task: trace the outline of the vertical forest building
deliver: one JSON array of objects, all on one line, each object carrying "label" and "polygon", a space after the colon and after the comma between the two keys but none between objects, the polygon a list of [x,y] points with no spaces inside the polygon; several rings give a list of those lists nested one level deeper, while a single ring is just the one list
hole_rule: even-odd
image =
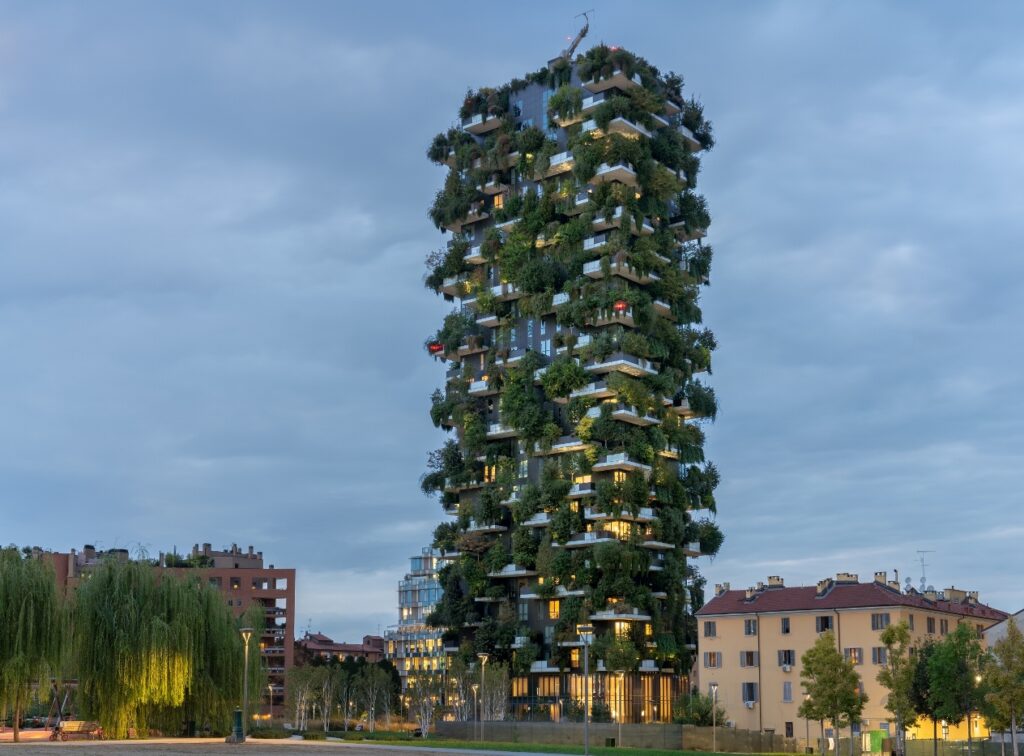
[{"label": "vertical forest building", "polygon": [[439,496],[447,520],[436,528],[434,546],[443,551],[442,597],[429,622],[444,629],[446,646],[472,662],[480,652],[511,669],[511,706],[558,718],[578,708],[583,696],[580,624],[594,626],[591,661],[594,716],[630,722],[670,719],[673,698],[686,689],[697,631],[692,613],[703,604],[703,581],[692,560],[717,551],[723,538],[712,520],[717,471],[704,457],[704,427],[716,414],[716,398],[707,380],[716,339],[702,324],[698,292],[709,283],[711,248],[703,241],[711,218],[697,189],[701,153],[713,147],[711,128],[698,101],[684,97],[682,79],[623,49],[598,46],[573,59],[568,52],[523,79],[467,93],[458,124],[435,138],[427,155],[448,173],[429,213],[437,228],[452,234],[445,248],[428,255],[426,285],[454,305],[425,349],[446,366],[445,383],[432,397],[431,418],[453,436],[430,457],[423,490]]}]

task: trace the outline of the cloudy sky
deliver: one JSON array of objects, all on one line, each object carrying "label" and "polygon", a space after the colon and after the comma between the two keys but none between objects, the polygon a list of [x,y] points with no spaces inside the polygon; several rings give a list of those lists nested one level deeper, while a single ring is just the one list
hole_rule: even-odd
[{"label": "cloudy sky", "polygon": [[[197,542],[253,544],[274,564],[298,568],[298,622],[350,641],[396,621],[396,582],[442,515],[417,489],[427,452],[443,441],[427,415],[429,395],[443,375],[420,347],[448,307],[421,286],[423,256],[443,242],[425,213],[444,175],[423,156],[433,134],[450,126],[466,87],[500,83],[544,65],[578,28],[572,4],[158,2],[0,2],[0,541],[64,550],[84,544],[181,551]],[[1024,488],[1023,338],[1024,304],[1024,50],[1019,43],[1024,11],[1018,3],[857,2],[605,3],[598,1],[589,40],[627,46],[663,69],[680,71],[714,123],[719,147],[705,160],[702,183],[715,219],[709,239],[717,252],[704,317],[720,338],[713,374],[722,409],[707,446],[722,473],[719,519],[727,541],[706,576],[741,588],[772,573],[805,584],[837,571],[887,570],[920,579],[917,550],[927,550],[929,583],[979,589],[983,599],[1007,610],[1024,607],[1021,506]]]}]

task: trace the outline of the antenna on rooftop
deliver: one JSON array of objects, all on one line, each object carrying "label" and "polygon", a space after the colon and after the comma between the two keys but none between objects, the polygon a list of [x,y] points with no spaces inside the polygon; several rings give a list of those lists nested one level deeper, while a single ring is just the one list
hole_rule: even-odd
[{"label": "antenna on rooftop", "polygon": [[926,591],[926,587],[927,583],[926,578],[926,567],[928,566],[925,560],[925,554],[930,553],[934,553],[934,550],[917,550],[918,558],[921,568],[921,574],[920,589],[922,593]]},{"label": "antenna on rooftop", "polygon": [[571,57],[582,40],[586,36],[589,31],[589,14],[595,13],[595,9],[589,9],[575,16],[575,18],[584,17],[585,21],[584,26],[572,41],[569,47],[561,53],[560,57],[571,63]]}]

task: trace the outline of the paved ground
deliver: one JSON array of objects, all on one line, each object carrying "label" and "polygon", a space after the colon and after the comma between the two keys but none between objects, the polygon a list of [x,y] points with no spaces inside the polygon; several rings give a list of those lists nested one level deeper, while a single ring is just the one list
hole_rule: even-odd
[{"label": "paved ground", "polygon": [[[285,756],[289,754],[334,752],[341,756],[385,756],[389,753],[404,756],[440,756],[444,754],[458,754],[462,756],[509,756],[508,752],[420,747],[401,747],[355,743],[290,740],[261,740],[251,739],[243,745],[226,744],[222,739],[153,739],[145,741],[97,741],[79,740],[57,743],[39,740],[15,745],[9,741],[2,744],[3,753],[23,752],[31,756],[55,755],[78,756],[109,754],[232,754],[236,756]],[[537,754],[537,756],[551,756],[551,754]]]}]

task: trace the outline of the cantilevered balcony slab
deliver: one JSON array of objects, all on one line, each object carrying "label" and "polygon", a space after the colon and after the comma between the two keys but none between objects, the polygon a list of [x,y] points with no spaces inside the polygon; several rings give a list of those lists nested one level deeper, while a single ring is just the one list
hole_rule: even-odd
[{"label": "cantilevered balcony slab", "polygon": [[481,204],[470,208],[466,216],[456,220],[444,227],[455,233],[461,233],[464,227],[484,220],[490,217]]},{"label": "cantilevered balcony slab", "polygon": [[587,322],[595,327],[602,327],[612,325],[619,325],[632,328],[636,326],[634,319],[633,309],[629,307],[624,310],[607,309],[596,312],[593,319]]},{"label": "cantilevered balcony slab", "polygon": [[570,539],[563,543],[551,543],[553,548],[563,547],[569,549],[583,548],[602,544],[619,542],[618,538],[614,533],[602,531],[596,532],[584,532],[573,535]]},{"label": "cantilevered balcony slab", "polygon": [[505,532],[509,529],[505,526],[496,524],[480,523],[470,520],[469,525],[466,529],[466,533],[500,533]]},{"label": "cantilevered balcony slab", "polygon": [[483,254],[481,245],[477,244],[469,247],[463,258],[466,263],[475,265],[476,264],[481,264],[485,262],[485,258]]},{"label": "cantilevered balcony slab", "polygon": [[646,475],[650,475],[652,469],[650,465],[645,464],[633,459],[628,453],[622,452],[604,456],[595,463],[592,468],[593,472],[615,471],[615,470],[626,471],[641,472]]},{"label": "cantilevered balcony slab", "polygon": [[498,179],[491,179],[482,185],[478,186],[478,190],[482,193],[488,195],[494,195],[502,193],[509,190],[509,186]]},{"label": "cantilevered balcony slab", "polygon": [[608,387],[606,381],[596,381],[589,384],[581,388],[570,393],[570,398],[581,398],[583,397],[595,399],[603,399],[616,396],[616,392]]},{"label": "cantilevered balcony slab", "polygon": [[493,440],[516,437],[517,431],[513,428],[500,423],[492,423],[488,425],[486,436],[488,440]]},{"label": "cantilevered balcony slab", "polygon": [[600,233],[583,239],[583,245],[584,251],[593,251],[598,250],[605,246],[608,242],[608,234]]},{"label": "cantilevered balcony slab", "polygon": [[547,528],[550,524],[550,515],[546,512],[540,512],[535,514],[530,518],[521,524],[522,527],[541,528]]},{"label": "cantilevered balcony slab", "polygon": [[604,129],[599,128],[595,120],[590,120],[583,123],[582,129],[583,133],[589,133],[595,138],[600,138],[611,133],[616,133],[626,137],[635,139],[641,137],[652,138],[651,132],[641,125],[620,116],[612,119]]},{"label": "cantilevered balcony slab", "polygon": [[658,540],[652,536],[645,538],[643,542],[640,545],[645,548],[655,551],[669,551],[675,549],[675,545],[667,542]]},{"label": "cantilevered balcony slab", "polygon": [[[641,414],[636,407],[622,403],[614,404],[611,414],[612,419],[640,426],[648,426],[660,424],[661,420],[649,414]],[[587,410],[587,417],[596,418],[600,417],[604,405],[598,405]]]},{"label": "cantilevered balcony slab", "polygon": [[596,495],[596,486],[591,482],[582,482],[578,483],[574,483],[566,497],[572,499],[581,499]]},{"label": "cantilevered balcony slab", "polygon": [[561,674],[561,669],[551,660],[531,661],[530,672],[534,674]]},{"label": "cantilevered balcony slab", "polygon": [[542,455],[549,455],[578,452],[587,450],[591,445],[574,436],[561,436],[547,451],[539,443],[535,444],[535,454]]},{"label": "cantilevered balcony slab", "polygon": [[673,319],[672,309],[670,305],[662,300],[653,300],[652,306],[656,313],[666,318]]},{"label": "cantilevered balcony slab", "polygon": [[[591,342],[592,338],[590,334],[578,334],[574,344],[574,349],[580,349],[588,346]],[[567,353],[569,349],[568,345],[564,345],[557,347],[556,354],[562,354]],[[557,397],[555,400],[558,401]]]},{"label": "cantilevered balcony slab", "polygon": [[522,219],[519,217],[515,217],[507,220],[495,223],[495,228],[501,231],[508,232],[512,230]]},{"label": "cantilevered balcony slab", "polygon": [[482,480],[478,479],[462,480],[446,478],[444,482],[444,491],[447,493],[458,493],[464,491],[481,488],[484,484]]},{"label": "cantilevered balcony slab", "polygon": [[594,176],[591,178],[591,182],[597,184],[611,182],[618,182],[630,186],[637,186],[637,176],[635,170],[631,164],[625,161],[620,161],[615,163],[602,163],[597,169]]},{"label": "cantilevered balcony slab", "polygon": [[591,198],[591,194],[584,190],[578,192],[565,203],[563,212],[571,216],[577,215],[583,212],[590,204]]},{"label": "cantilevered balcony slab", "polygon": [[643,622],[647,622],[651,620],[651,616],[642,613],[637,609],[622,608],[624,609],[607,609],[595,612],[588,617],[592,621],[606,621]]},{"label": "cantilevered balcony slab", "polygon": [[639,74],[635,74],[631,77],[620,70],[616,68],[609,76],[602,78],[595,77],[595,78],[582,84],[584,88],[593,93],[602,92],[612,88],[616,88],[625,91],[641,86],[641,80]]},{"label": "cantilevered balcony slab", "polygon": [[657,519],[652,507],[641,507],[635,515],[631,512],[625,509],[609,514],[592,507],[585,508],[585,519],[593,521],[622,521],[642,523],[650,523]]},{"label": "cantilevered balcony slab", "polygon": [[703,150],[703,145],[698,141],[691,130],[687,127],[681,124],[677,127],[684,140],[684,141],[691,150],[695,152]]},{"label": "cantilevered balcony slab", "polygon": [[475,322],[482,327],[491,328],[497,328],[500,323],[500,318],[494,313],[481,313],[475,318]]},{"label": "cantilevered balcony slab", "polygon": [[469,291],[469,277],[465,274],[460,275],[445,277],[439,290],[445,294],[455,297],[460,297]]},{"label": "cantilevered balcony slab", "polygon": [[596,359],[584,365],[585,369],[594,374],[603,374],[613,372],[621,372],[635,377],[639,377],[656,375],[658,371],[656,365],[647,359],[621,352],[617,352],[601,359]]},{"label": "cantilevered balcony slab", "polygon": [[[579,589],[573,590],[569,590],[559,584],[555,589],[555,594],[549,598],[560,599],[572,597],[582,597],[586,595],[584,590]],[[537,585],[532,585],[526,591],[519,594],[519,598],[525,600],[547,600],[547,597],[542,596]]]},{"label": "cantilevered balcony slab", "polygon": [[704,556],[699,542],[691,542],[684,545],[681,550],[682,555],[693,558]]},{"label": "cantilevered balcony slab", "polygon": [[461,123],[463,130],[475,135],[481,135],[498,128],[501,124],[501,117],[494,115],[477,114],[463,119]]},{"label": "cantilevered balcony slab", "polygon": [[514,564],[506,564],[500,571],[487,573],[487,577],[498,578],[513,578],[532,577],[537,576],[538,572],[527,569]]},{"label": "cantilevered balcony slab", "polygon": [[554,155],[550,158],[549,165],[546,171],[537,175],[541,178],[549,178],[564,173],[572,171],[575,166],[575,159],[571,151],[564,151]]},{"label": "cantilevered balcony slab", "polygon": [[487,381],[474,381],[469,384],[469,396],[491,396],[498,393],[498,387],[491,384]]},{"label": "cantilevered balcony slab", "polygon": [[495,296],[498,301],[510,301],[519,298],[523,296],[518,287],[511,283],[502,283],[491,287],[491,293]]},{"label": "cantilevered balcony slab", "polygon": [[682,418],[689,420],[697,417],[697,413],[691,408],[687,399],[685,398],[681,398],[673,402],[672,407],[672,411]]}]

